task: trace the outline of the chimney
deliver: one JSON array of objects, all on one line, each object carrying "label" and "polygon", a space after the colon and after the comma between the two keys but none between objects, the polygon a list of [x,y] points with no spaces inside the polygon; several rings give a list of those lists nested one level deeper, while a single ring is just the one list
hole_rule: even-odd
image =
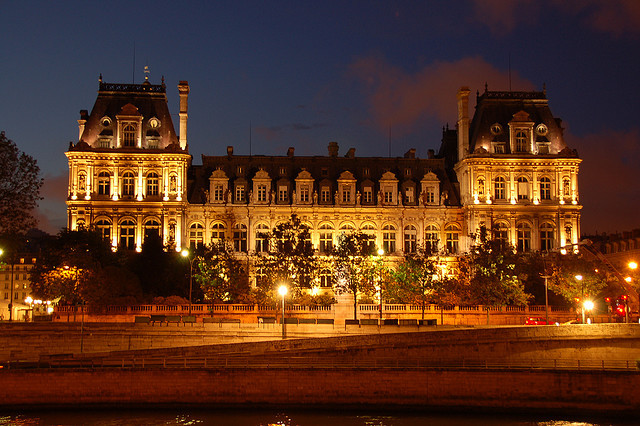
[{"label": "chimney", "polygon": [[355,156],[355,148],[350,148],[345,156],[347,158],[354,158]]},{"label": "chimney", "polygon": [[328,153],[330,157],[337,157],[338,155],[339,147],[337,142],[330,142],[328,146]]},{"label": "chimney", "polygon": [[227,146],[227,154],[230,158],[233,154],[233,150],[234,150],[233,146]]},{"label": "chimney", "polygon": [[295,151],[294,147],[289,147],[287,152],[287,156],[290,158],[293,158],[294,156],[294,149]]},{"label": "chimney", "polygon": [[409,159],[415,159],[416,148],[411,148],[404,154],[404,158]]},{"label": "chimney", "polygon": [[435,151],[433,149],[429,149],[427,153],[428,159],[434,159],[435,157]]},{"label": "chimney", "polygon": [[468,107],[470,90],[466,86],[460,88],[457,94],[458,118],[457,124],[458,138],[458,161],[462,160],[467,154],[469,147],[469,116]]},{"label": "chimney", "polygon": [[187,149],[187,130],[188,108],[188,96],[190,89],[187,81],[180,81],[178,86],[180,102],[179,121],[180,119],[180,129],[179,138],[180,146],[183,150]]},{"label": "chimney", "polygon": [[88,118],[88,111],[86,110],[81,110],[80,113],[80,119],[78,120],[79,130],[79,135],[78,140],[80,140],[84,131],[86,122]]}]

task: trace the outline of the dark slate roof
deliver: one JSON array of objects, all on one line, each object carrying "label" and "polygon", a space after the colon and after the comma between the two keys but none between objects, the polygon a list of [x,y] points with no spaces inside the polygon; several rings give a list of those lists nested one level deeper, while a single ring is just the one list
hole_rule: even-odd
[{"label": "dark slate roof", "polygon": [[[115,134],[116,115],[122,114],[124,110],[142,115],[143,138],[150,129],[149,120],[154,117],[160,120],[161,126],[153,131],[159,134],[159,148],[163,149],[172,144],[179,144],[167,103],[165,82],[160,85],[154,85],[146,81],[142,84],[113,84],[100,81],[98,95],[92,110],[87,120],[84,131],[80,140],[94,147],[99,135]],[[106,127],[102,125],[101,120],[106,116],[112,120],[111,126]],[[131,105],[136,108],[131,109]]]},{"label": "dark slate roof", "polygon": [[[469,152],[472,153],[481,146],[482,141],[500,141],[509,139],[506,134],[509,128],[508,123],[513,120],[514,115],[524,110],[529,116],[529,120],[534,122],[534,130],[538,124],[544,123],[548,129],[548,133],[545,138],[550,142],[550,154],[557,154],[567,147],[564,141],[561,120],[554,117],[549,107],[545,91],[537,92],[489,91],[485,87],[485,92],[477,95],[477,100],[475,113],[470,124],[470,143]],[[503,129],[503,135],[494,136],[489,129],[495,123],[499,123]],[[543,141],[536,134],[536,140]]]},{"label": "dark slate roof", "polygon": [[[316,187],[321,180],[328,179],[335,184],[343,171],[350,171],[359,184],[368,179],[374,182],[378,190],[378,181],[387,170],[394,173],[400,187],[406,180],[412,180],[420,189],[420,181],[428,171],[432,171],[439,178],[441,191],[448,193],[448,205],[459,206],[459,198],[457,187],[450,179],[445,166],[445,160],[440,158],[431,158],[427,159],[395,157],[391,158],[375,157],[305,156],[257,156],[232,155],[212,156],[202,155],[202,166],[191,166],[189,172],[189,203],[202,203],[204,190],[208,190],[210,174],[218,168],[224,171],[232,184],[237,179],[245,179],[250,185],[253,178],[260,169],[265,169],[274,183],[284,177],[294,184],[297,176],[304,168],[311,174],[315,182]],[[364,168],[369,168],[369,176],[363,176]],[[280,172],[280,167],[286,167],[286,172],[283,176]],[[240,165],[244,172],[239,176],[237,172]],[[412,170],[408,177],[405,173],[406,169]]]}]

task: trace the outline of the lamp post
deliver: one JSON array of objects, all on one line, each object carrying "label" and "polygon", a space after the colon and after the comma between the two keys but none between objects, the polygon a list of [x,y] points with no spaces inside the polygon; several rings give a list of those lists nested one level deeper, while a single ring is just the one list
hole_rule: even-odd
[{"label": "lamp post", "polygon": [[[587,300],[583,302],[583,310],[590,311],[594,308],[594,304],[591,300]],[[590,323],[590,318],[588,319],[589,323]]]},{"label": "lamp post", "polygon": [[190,254],[188,250],[185,249],[181,251],[181,255],[189,260],[190,271],[189,276],[189,308],[188,312],[189,316],[191,316],[192,310],[192,282],[193,276],[192,271],[193,267],[193,263],[197,258],[197,256],[195,256],[191,259],[189,259],[189,254]]},{"label": "lamp post", "polygon": [[284,339],[286,338],[285,323],[285,297],[287,293],[288,289],[287,288],[283,283],[282,285],[280,285],[278,289],[278,293],[282,296],[282,338]]},{"label": "lamp post", "polygon": [[[379,284],[378,288],[379,292],[379,321],[380,327],[382,324],[383,310],[382,287],[382,271],[383,270],[379,269]],[[378,256],[383,256],[384,254],[384,249],[380,248],[377,251]]]},{"label": "lamp post", "polygon": [[[575,275],[575,279],[580,282],[581,286],[581,300],[580,298],[581,303],[584,303],[584,290],[583,276],[578,274],[579,275]],[[586,323],[585,322],[585,315],[584,304],[581,306],[582,320],[582,324]]]},{"label": "lamp post", "polygon": [[549,315],[548,294],[548,282],[547,280],[552,277],[551,276],[546,274],[541,276],[544,280],[545,286],[545,308],[546,320],[547,326],[549,323]]},{"label": "lamp post", "polygon": [[[10,294],[10,299],[8,304],[9,316],[9,321],[12,321],[13,311],[14,286],[14,265],[15,261],[14,256],[12,251],[10,260],[11,264],[10,277],[10,287],[11,285]],[[4,255],[4,250],[0,249],[0,255]]]}]

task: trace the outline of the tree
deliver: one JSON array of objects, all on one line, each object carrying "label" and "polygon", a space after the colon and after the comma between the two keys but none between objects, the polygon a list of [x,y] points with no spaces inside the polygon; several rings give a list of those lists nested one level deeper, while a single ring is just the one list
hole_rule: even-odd
[{"label": "tree", "polygon": [[287,222],[280,223],[271,231],[263,235],[267,243],[268,251],[257,259],[256,267],[264,278],[258,280],[258,290],[269,299],[276,300],[275,290],[278,283],[286,283],[293,298],[300,295],[303,289],[311,288],[318,273],[318,262],[311,241],[309,227],[303,224],[294,213]]},{"label": "tree", "polygon": [[41,199],[39,192],[44,180],[39,177],[40,170],[35,159],[19,150],[15,143],[7,138],[4,132],[0,132],[0,235],[19,235],[24,233],[35,226],[37,222],[33,215],[33,211],[37,206],[37,201]]},{"label": "tree", "polygon": [[362,232],[356,232],[354,233],[343,233],[339,238],[338,244],[334,248],[332,252],[334,268],[336,279],[335,289],[338,294],[343,293],[351,293],[354,298],[354,319],[357,319],[357,303],[359,294],[370,295],[375,291],[374,284],[377,269],[373,257],[375,248],[373,242],[374,237]]},{"label": "tree", "polygon": [[458,281],[468,281],[470,297],[469,303],[495,306],[500,305],[525,305],[530,297],[524,290],[524,285],[519,279],[516,271],[519,255],[511,245],[497,239],[489,239],[487,228],[481,227],[469,252],[459,258],[459,268]]},{"label": "tree", "polygon": [[615,283],[616,278],[606,273],[603,268],[599,267],[598,263],[589,259],[585,258],[583,254],[569,254],[556,256],[551,268],[551,278],[548,283],[549,289],[562,296],[570,303],[580,304],[586,299],[595,297],[603,289],[610,283]]},{"label": "tree", "polygon": [[202,258],[196,261],[197,263],[196,272],[193,277],[200,286],[204,293],[205,299],[215,302],[238,302],[241,297],[249,292],[249,286],[248,277],[241,261],[234,255],[232,247],[228,241],[224,240],[214,243],[206,250]]},{"label": "tree", "polygon": [[420,305],[422,309],[422,319],[424,319],[425,305],[436,300],[435,296],[442,286],[442,282],[437,275],[438,271],[437,260],[433,257],[429,246],[419,246],[415,253],[407,253],[402,263],[401,262],[393,273],[394,281],[398,284],[397,295],[402,301]]}]

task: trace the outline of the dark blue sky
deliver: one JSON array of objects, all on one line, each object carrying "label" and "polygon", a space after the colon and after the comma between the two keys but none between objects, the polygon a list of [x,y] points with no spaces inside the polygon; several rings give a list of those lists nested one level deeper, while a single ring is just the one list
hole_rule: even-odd
[{"label": "dark blue sky", "polygon": [[553,113],[564,120],[566,141],[585,159],[581,170],[580,191],[583,208],[583,232],[627,230],[640,227],[636,212],[640,207],[640,168],[636,165],[640,148],[638,95],[640,91],[640,2],[632,0],[454,0],[446,1],[345,1],[89,2],[1,2],[0,13],[3,35],[0,39],[0,128],[24,151],[37,158],[46,180],[40,212],[42,228],[52,233],[65,224],[67,165],[64,153],[70,140],[77,141],[79,109],[92,109],[101,72],[106,82],[143,82],[143,66],[149,65],[153,84],[165,77],[171,112],[177,113],[177,82],[188,79],[191,87],[189,102],[189,147],[197,165],[202,154],[222,155],[231,144],[237,154],[248,154],[250,127],[253,154],[283,154],[292,145],[298,154],[324,155],[329,141],[339,142],[341,155],[352,146],[360,156],[387,155],[391,132],[391,154],[398,157],[414,146],[420,158],[439,146],[442,125],[456,123],[455,94],[460,85],[483,91],[485,81],[494,90],[520,90],[540,90],[545,82]]}]

